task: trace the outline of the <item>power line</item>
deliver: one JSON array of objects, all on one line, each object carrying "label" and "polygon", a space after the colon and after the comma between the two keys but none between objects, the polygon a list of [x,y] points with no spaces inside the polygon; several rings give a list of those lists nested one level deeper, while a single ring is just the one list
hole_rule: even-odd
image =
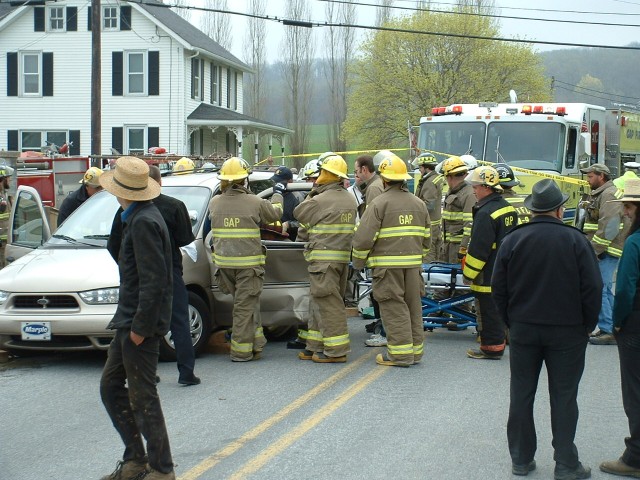
[{"label": "power line", "polygon": [[[566,86],[597,93],[601,94],[615,97],[631,99],[636,100],[640,100],[640,97],[636,97],[610,93],[577,85],[572,84],[553,78],[553,83],[559,83]],[[583,93],[581,92],[575,92],[578,93]]]},{"label": "power line", "polygon": [[482,40],[516,43],[544,45],[550,45],[570,47],[597,48],[639,51],[640,46],[625,46],[561,42],[495,37],[489,37],[476,35],[460,34],[440,32],[422,31],[389,27],[339,23],[329,22],[322,22],[302,21],[294,19],[288,19],[265,15],[258,15],[235,11],[192,6],[186,6],[154,3],[141,0],[130,0],[129,3],[133,3],[160,8],[183,8],[207,12],[222,13],[272,21],[287,25],[311,28],[314,27],[339,27],[378,31],[384,31],[413,34]]}]

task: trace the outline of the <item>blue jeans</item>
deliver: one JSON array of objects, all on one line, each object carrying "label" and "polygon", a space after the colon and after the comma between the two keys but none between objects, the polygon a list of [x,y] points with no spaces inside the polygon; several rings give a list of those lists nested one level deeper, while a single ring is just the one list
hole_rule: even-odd
[{"label": "blue jeans", "polygon": [[598,321],[598,327],[602,332],[611,333],[613,332],[613,328],[612,311],[614,298],[613,289],[613,277],[618,264],[619,258],[610,255],[605,253],[602,259],[599,260],[599,266],[603,283],[602,298],[602,305]]}]

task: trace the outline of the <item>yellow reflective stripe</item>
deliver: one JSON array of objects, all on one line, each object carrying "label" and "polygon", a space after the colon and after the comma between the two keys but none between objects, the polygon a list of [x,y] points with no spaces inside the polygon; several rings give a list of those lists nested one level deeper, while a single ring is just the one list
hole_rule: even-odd
[{"label": "yellow reflective stripe", "polygon": [[354,257],[361,259],[366,259],[370,251],[370,249],[368,250],[359,250],[353,249],[352,252]]},{"label": "yellow reflective stripe", "polygon": [[499,209],[495,211],[490,215],[493,220],[494,218],[494,220],[500,216],[505,215],[509,213],[516,213],[515,209],[510,205]]},{"label": "yellow reflective stripe", "polygon": [[243,353],[251,353],[253,348],[253,344],[251,343],[239,343],[232,339],[231,342],[231,350],[232,350]]},{"label": "yellow reflective stripe", "polygon": [[596,231],[598,228],[598,224],[596,223],[585,223],[583,227],[583,231]]},{"label": "yellow reflective stripe", "polygon": [[422,265],[422,255],[406,255],[404,256],[379,256],[369,257],[367,263],[367,267],[401,266],[411,266]]},{"label": "yellow reflective stripe", "polygon": [[272,206],[275,208],[279,208],[281,211],[283,207],[282,208],[282,203],[272,203]]},{"label": "yellow reflective stripe", "polygon": [[622,198],[623,194],[622,190],[616,189],[614,196],[618,199]]},{"label": "yellow reflective stripe", "polygon": [[307,261],[328,261],[349,262],[350,258],[350,251],[332,250],[312,250],[308,252],[305,252],[304,256]]},{"label": "yellow reflective stripe", "polygon": [[608,253],[613,256],[617,257],[621,257],[622,254],[622,250],[614,247],[613,246],[609,246],[607,249],[607,253]]},{"label": "yellow reflective stripe", "polygon": [[491,293],[491,286],[487,286],[479,285],[472,284],[470,287],[471,290],[474,291],[482,293]]},{"label": "yellow reflective stripe", "polygon": [[331,337],[323,337],[322,341],[325,347],[332,347],[344,345],[349,344],[349,335],[347,334]]},{"label": "yellow reflective stripe", "polygon": [[463,230],[463,236],[470,236],[471,234],[471,227],[464,227]]},{"label": "yellow reflective stripe", "polygon": [[609,246],[611,242],[610,240],[603,239],[600,237],[596,235],[595,234],[592,238],[592,241],[597,244],[600,245],[605,246]]},{"label": "yellow reflective stripe", "polygon": [[473,269],[479,272],[486,265],[486,261],[480,260],[468,254],[466,256],[465,262],[466,266],[468,266]]},{"label": "yellow reflective stripe", "polygon": [[309,330],[308,333],[307,340],[313,341],[322,342],[322,336],[320,332],[315,330]]},{"label": "yellow reflective stripe", "polygon": [[264,338],[264,336],[263,327],[257,327],[254,336],[254,338]]},{"label": "yellow reflective stripe", "polygon": [[309,233],[328,234],[350,234],[354,232],[355,228],[355,224],[329,224],[327,225],[317,225],[308,229]]},{"label": "yellow reflective stripe", "polygon": [[446,211],[446,210],[442,212],[442,218],[446,220],[448,220],[455,221],[453,220],[462,221],[464,218],[464,212],[456,212]]},{"label": "yellow reflective stripe", "polygon": [[451,243],[460,243],[463,237],[463,235],[448,235],[445,231],[444,239],[445,241],[449,241]]},{"label": "yellow reflective stripe", "polygon": [[379,238],[386,238],[406,236],[424,236],[428,231],[425,227],[415,226],[404,226],[400,227],[386,227],[380,229]]},{"label": "yellow reflective stripe", "polygon": [[438,219],[436,220],[431,220],[431,224],[432,226],[441,225],[442,223],[442,219]]},{"label": "yellow reflective stripe", "polygon": [[266,260],[266,256],[264,255],[245,256],[239,257],[231,257],[219,255],[214,252],[212,255],[213,260],[215,264],[221,267],[228,267],[233,268],[247,266],[254,266],[261,265],[265,264]]},{"label": "yellow reflective stripe", "polygon": [[464,220],[467,221],[472,221],[473,217],[473,214],[470,212],[464,212],[463,215]]},{"label": "yellow reflective stripe", "polygon": [[10,216],[10,213],[6,212],[8,213],[4,213],[0,214],[0,221],[3,220],[8,220]]},{"label": "yellow reflective stripe", "polygon": [[212,230],[212,236],[219,238],[260,238],[260,233],[259,229],[255,228],[247,229],[231,229],[217,228]]},{"label": "yellow reflective stripe", "polygon": [[421,343],[417,345],[413,345],[413,354],[416,355],[422,355],[424,351],[424,343]]},{"label": "yellow reflective stripe", "polygon": [[414,347],[413,344],[395,345],[388,344],[387,349],[390,354],[397,355],[412,355],[414,351]]},{"label": "yellow reflective stripe", "polygon": [[299,329],[297,334],[299,338],[305,340],[309,338],[309,333],[307,330]]},{"label": "yellow reflective stripe", "polygon": [[429,255],[428,254],[430,251],[431,250],[427,248],[423,248],[423,256]]}]

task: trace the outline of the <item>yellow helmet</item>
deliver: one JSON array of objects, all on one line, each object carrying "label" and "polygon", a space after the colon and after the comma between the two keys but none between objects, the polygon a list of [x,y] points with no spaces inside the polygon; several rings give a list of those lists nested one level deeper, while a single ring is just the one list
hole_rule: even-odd
[{"label": "yellow helmet", "polygon": [[446,176],[452,176],[461,173],[467,173],[469,169],[466,163],[457,156],[452,156],[445,160],[442,166],[442,174]]},{"label": "yellow helmet", "polygon": [[434,155],[430,153],[424,153],[416,157],[412,163],[413,166],[416,167],[428,165],[432,165],[435,166],[438,162]]},{"label": "yellow helmet", "polygon": [[82,179],[77,183],[82,183],[82,184],[94,187],[99,187],[100,185],[99,178],[103,172],[100,168],[96,167],[90,167],[84,174]]},{"label": "yellow helmet", "polygon": [[490,166],[486,165],[485,166],[481,166],[474,169],[468,174],[465,180],[472,185],[483,185],[502,192],[502,188],[500,185],[500,175],[496,169]]},{"label": "yellow helmet", "polygon": [[348,168],[346,163],[344,159],[339,155],[333,154],[318,160],[318,168],[334,174],[341,178],[348,178],[347,172]]},{"label": "yellow helmet", "polygon": [[195,163],[190,158],[183,157],[177,161],[173,167],[172,172],[177,175],[182,175],[186,174],[191,173],[195,170]]},{"label": "yellow helmet", "polygon": [[384,180],[391,181],[399,181],[412,179],[411,177],[407,172],[407,167],[404,161],[394,154],[392,152],[391,155],[387,155],[381,162],[379,166],[379,171],[380,175]]},{"label": "yellow helmet", "polygon": [[249,165],[245,160],[238,157],[231,157],[224,162],[221,167],[218,176],[222,180],[232,181],[241,180],[248,177],[251,172],[251,169]]}]

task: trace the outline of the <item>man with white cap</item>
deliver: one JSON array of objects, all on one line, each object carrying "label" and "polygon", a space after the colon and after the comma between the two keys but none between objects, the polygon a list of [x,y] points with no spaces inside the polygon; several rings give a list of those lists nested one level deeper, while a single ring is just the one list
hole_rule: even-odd
[{"label": "man with white cap", "polygon": [[[175,479],[173,464],[165,422],[156,387],[156,377],[160,340],[169,330],[172,307],[172,260],[170,239],[167,227],[158,209],[151,201],[160,194],[160,184],[149,179],[149,167],[142,159],[126,156],[117,159],[116,169],[100,175],[100,185],[115,196],[123,209],[122,216],[123,231],[118,263],[120,279],[119,299],[117,309],[107,328],[116,330],[115,337],[111,343],[100,383],[102,401],[125,446],[123,458],[111,475],[103,476],[102,480],[126,478],[165,479]],[[143,435],[147,443],[146,452],[142,439]]]}]

